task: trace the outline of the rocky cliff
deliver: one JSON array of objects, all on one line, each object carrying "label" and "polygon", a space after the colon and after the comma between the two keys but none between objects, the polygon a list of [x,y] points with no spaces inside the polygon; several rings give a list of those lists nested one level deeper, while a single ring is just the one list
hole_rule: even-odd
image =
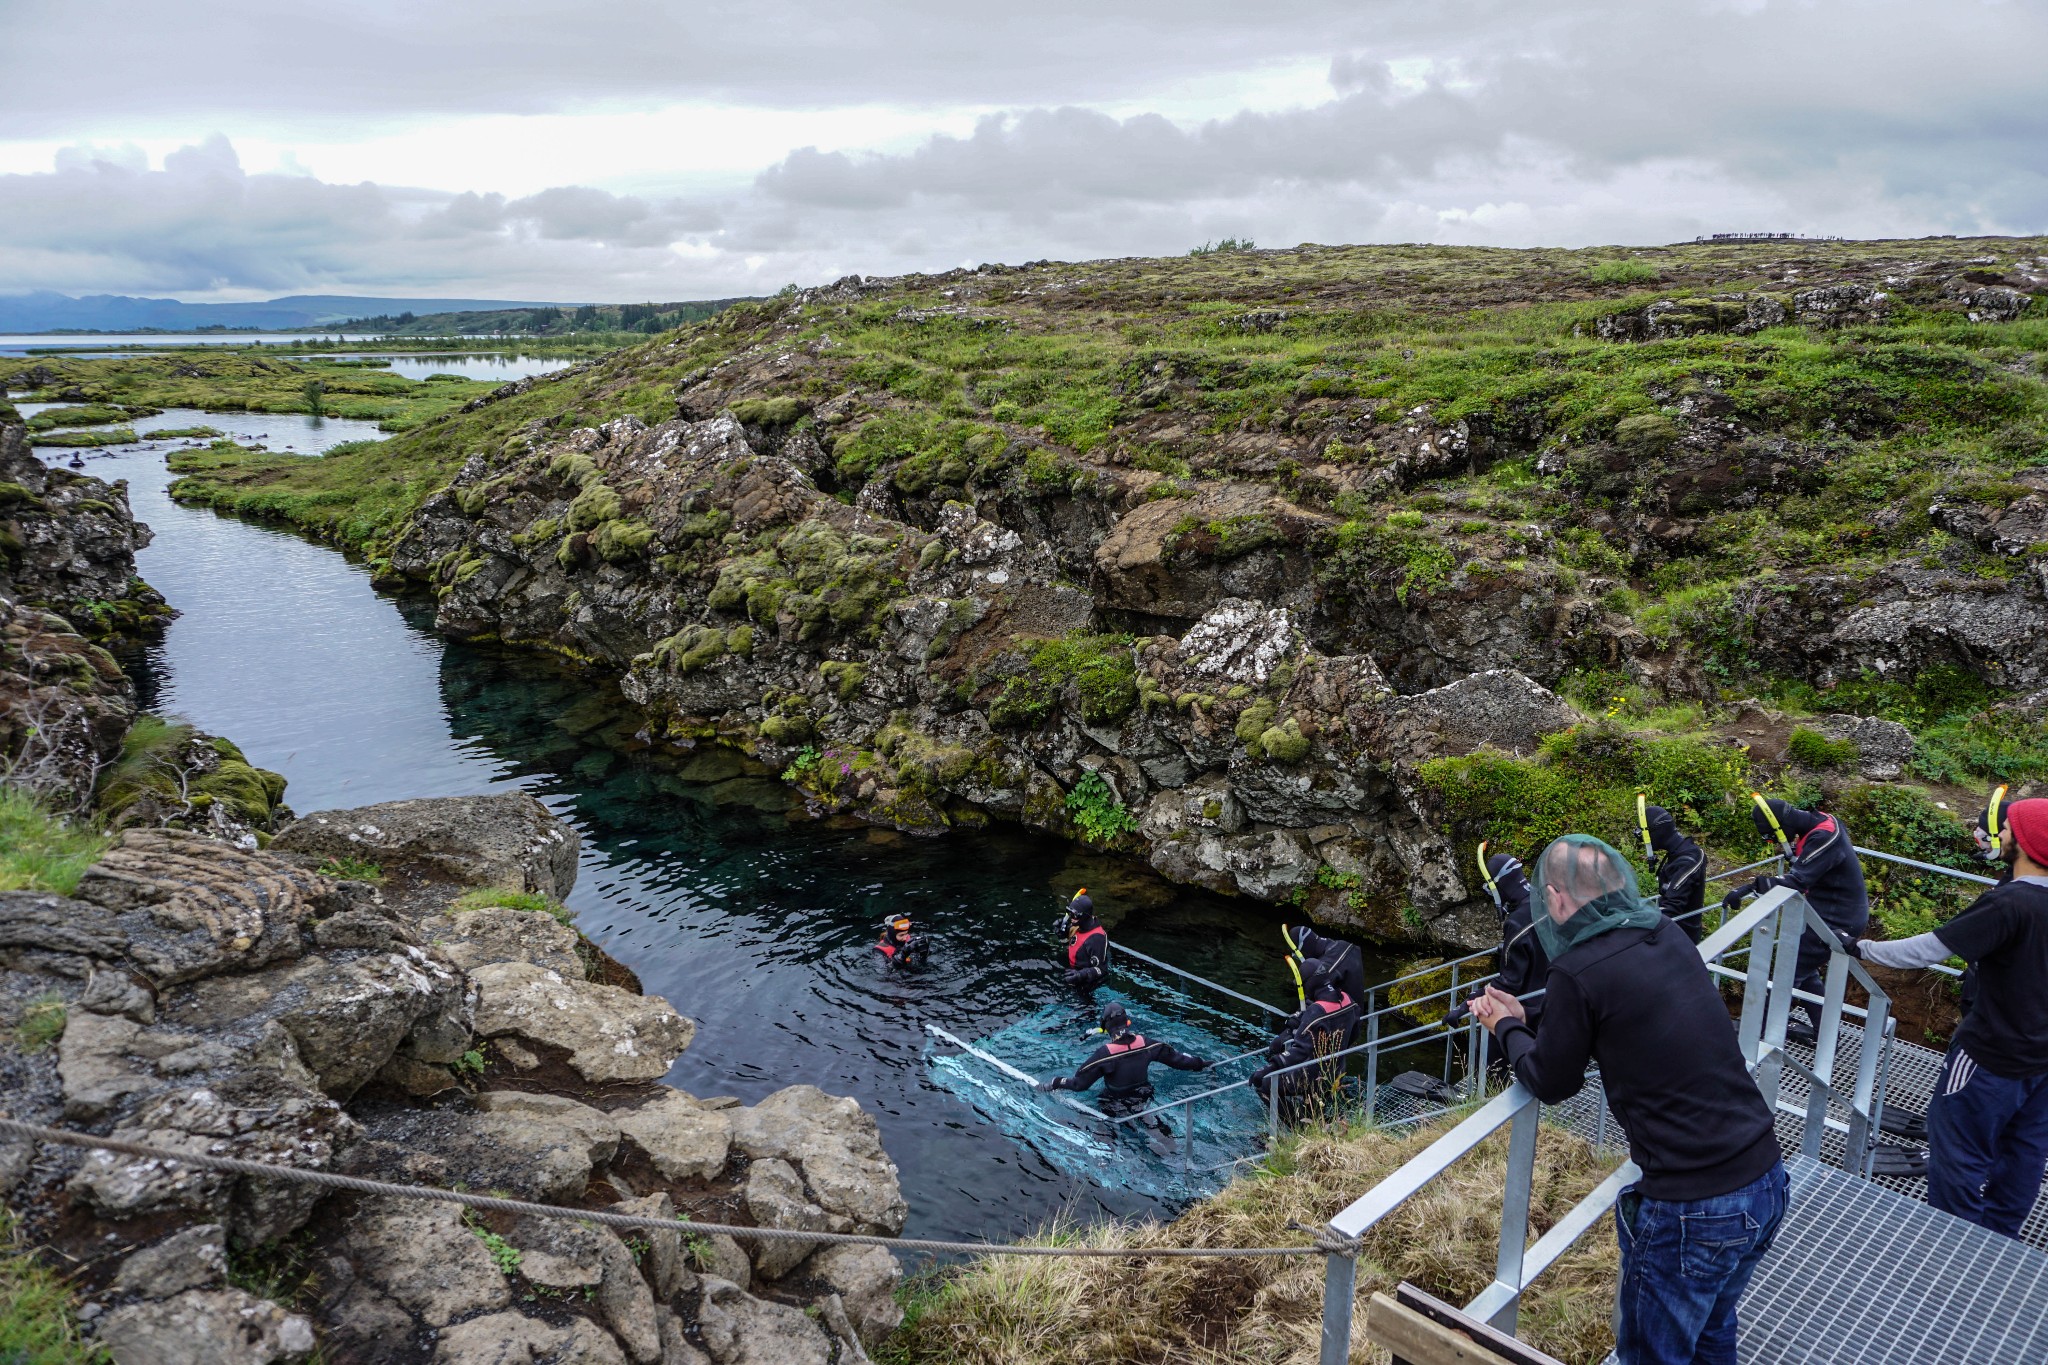
[{"label": "rocky cliff", "polygon": [[[0,1189],[33,1239],[68,1258],[90,1330],[121,1365],[182,1361],[243,1365],[306,1359],[467,1365],[508,1360],[659,1365],[828,1362],[841,1347],[833,1328],[877,1340],[897,1323],[895,1259],[882,1250],[693,1236],[688,1215],[761,1226],[895,1234],[907,1210],[872,1120],[852,1102],[796,1085],[749,1106],[659,1084],[694,1027],[550,913],[574,881],[577,838],[529,797],[514,795],[398,803],[308,816],[260,853],[181,831],[131,831],[79,881],[75,896],[0,892],[0,1007],[21,1023],[0,1039],[8,1115],[167,1147],[677,1220],[674,1231],[622,1236],[591,1224],[468,1213],[451,1205],[352,1195],[63,1148],[0,1144]],[[339,880],[319,870],[339,855],[382,860],[383,884]]]},{"label": "rocky cliff", "polygon": [[[1554,734],[1585,718],[1637,730],[1568,754],[1615,790],[1656,778],[1694,826],[1737,838],[1745,785],[1777,779],[1800,714],[1892,719],[1947,732],[1913,762],[1945,783],[2048,775],[2038,704],[1976,732],[1970,718],[2048,687],[2048,314],[2048,241],[2012,240],[1657,247],[1627,253],[1311,247],[1184,260],[995,266],[794,291],[553,378],[520,382],[440,426],[336,462],[254,457],[197,463],[183,496],[276,514],[362,545],[389,578],[432,586],[445,632],[540,645],[619,673],[662,737],[752,750],[826,806],[926,833],[1003,818],[1129,850],[1173,878],[1276,901],[1382,934],[1475,941],[1488,927],[1453,849],[1482,834],[1531,844],[1583,820],[1621,842],[1626,818],[1557,785],[1540,809],[1481,802]],[[401,474],[423,495],[393,521],[336,520],[342,489],[388,490]],[[1654,745],[1689,733],[1682,790]]]}]

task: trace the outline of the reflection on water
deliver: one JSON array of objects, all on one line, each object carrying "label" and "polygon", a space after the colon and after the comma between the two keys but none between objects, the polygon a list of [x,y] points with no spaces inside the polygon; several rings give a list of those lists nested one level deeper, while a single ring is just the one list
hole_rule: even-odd
[{"label": "reflection on water", "polygon": [[373,359],[386,362],[379,368],[417,381],[436,374],[450,374],[473,380],[503,382],[556,372],[577,362],[574,357],[489,353],[400,353],[353,352],[316,357],[322,359]]},{"label": "reflection on water", "polygon": [[[149,702],[235,739],[256,763],[285,772],[297,810],[525,786],[578,828],[585,840],[580,882],[571,900],[582,926],[700,1026],[670,1079],[693,1092],[756,1098],[800,1080],[857,1097],[876,1117],[903,1177],[913,1235],[963,1237],[1019,1235],[1060,1212],[1161,1212],[1171,1203],[1093,1171],[1062,1170],[930,1078],[927,1022],[969,1039],[991,1035],[1061,1000],[1065,988],[1051,962],[1052,926],[1064,891],[1085,880],[1113,916],[1120,940],[1278,1004],[1287,999],[1272,918],[1019,832],[920,841],[889,831],[792,820],[786,791],[735,754],[649,747],[615,694],[542,658],[444,642],[430,633],[430,606],[378,596],[358,565],[288,534],[170,503],[159,450],[130,446],[99,457],[94,473],[128,479],[136,513],[156,530],[139,569],[183,614],[138,666]],[[939,937],[931,968],[913,977],[888,973],[870,948],[883,915],[908,911]],[[1030,1060],[1072,1067],[1087,1053],[1074,1003],[1075,1035]]]},{"label": "reflection on water", "polygon": [[[279,452],[316,455],[344,442],[384,439],[376,421],[297,414],[264,414],[202,411],[198,409],[171,408],[157,416],[107,425],[132,428],[144,441],[156,432],[209,428],[246,445],[260,445]],[[150,443],[148,453],[133,467],[161,472],[160,450],[208,444],[209,438],[166,438]],[[137,445],[78,450],[89,461],[107,461],[124,471],[130,468]],[[13,404],[24,417],[70,404],[46,402]],[[127,472],[108,472],[105,464],[92,470],[96,477],[132,477]]]}]

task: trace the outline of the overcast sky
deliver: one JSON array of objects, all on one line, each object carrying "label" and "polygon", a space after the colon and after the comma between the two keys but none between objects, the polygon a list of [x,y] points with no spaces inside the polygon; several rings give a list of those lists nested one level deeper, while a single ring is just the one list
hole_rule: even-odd
[{"label": "overcast sky", "polygon": [[1268,244],[1399,241],[1534,245],[1662,243],[1716,230],[1778,230],[1863,236],[2048,231],[2048,0],[1036,0],[1006,8],[939,0],[428,4],[377,0],[318,6],[263,0],[0,0],[0,287],[238,299],[311,292],[621,301],[727,296],[828,279],[1003,260],[1171,253],[1229,234]]}]

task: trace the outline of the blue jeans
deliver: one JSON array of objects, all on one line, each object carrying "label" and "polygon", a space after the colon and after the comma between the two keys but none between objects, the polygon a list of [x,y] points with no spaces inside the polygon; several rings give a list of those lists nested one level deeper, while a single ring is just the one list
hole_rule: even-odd
[{"label": "blue jeans", "polygon": [[1617,1356],[1622,1365],[1734,1365],[1737,1360],[1737,1306],[1759,1262],[1770,1249],[1788,1205],[1788,1176],[1782,1163],[1756,1180],[1728,1194],[1692,1201],[1663,1201],[1642,1197],[1633,1186],[1622,1193],[1615,1220],[1623,1265],[1617,1299]]},{"label": "blue jeans", "polygon": [[2040,1191],[2048,1159],[2048,1075],[2016,1080],[1985,1072],[1960,1048],[1950,1048],[1927,1113],[1929,1151],[1928,1200],[1930,1206],[2002,1234],[2016,1238]]}]

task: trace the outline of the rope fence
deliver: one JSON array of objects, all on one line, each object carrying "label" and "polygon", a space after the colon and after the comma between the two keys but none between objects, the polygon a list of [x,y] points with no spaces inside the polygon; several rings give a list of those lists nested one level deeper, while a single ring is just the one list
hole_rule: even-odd
[{"label": "rope fence", "polygon": [[629,1230],[672,1231],[693,1235],[726,1235],[738,1240],[877,1246],[895,1252],[1130,1259],[1169,1258],[1264,1258],[1294,1256],[1356,1256],[1359,1243],[1326,1229],[1289,1225],[1311,1234],[1314,1242],[1306,1246],[1245,1248],[1108,1248],[963,1242],[707,1223],[574,1208],[436,1187],[405,1184],[203,1153],[180,1152],[124,1140],[91,1135],[0,1117],[0,1134],[261,1179],[275,1179],[367,1195],[449,1203],[485,1211],[593,1223]]}]

